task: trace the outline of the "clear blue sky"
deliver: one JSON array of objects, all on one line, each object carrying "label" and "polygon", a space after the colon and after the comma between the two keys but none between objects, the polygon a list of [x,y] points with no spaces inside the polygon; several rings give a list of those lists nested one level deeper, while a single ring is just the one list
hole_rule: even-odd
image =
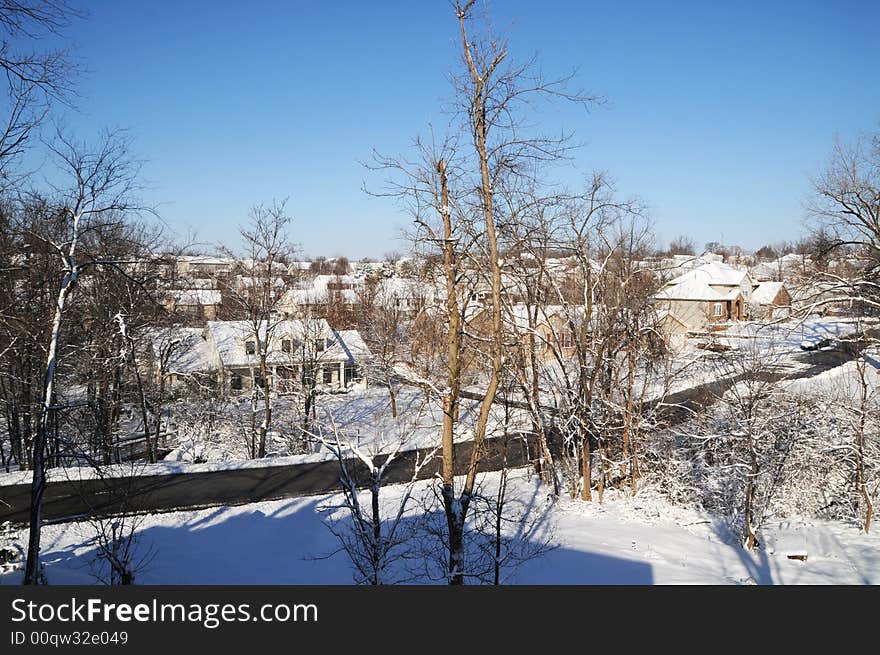
[{"label": "clear blue sky", "polygon": [[[86,3],[90,16],[70,29],[77,55],[91,71],[81,82],[79,111],[66,117],[66,123],[84,138],[104,127],[127,127],[133,132],[135,153],[148,161],[143,172],[152,187],[148,195],[169,224],[182,233],[193,227],[204,241],[235,240],[236,228],[254,203],[286,197],[295,220],[294,236],[307,255],[378,256],[404,246],[394,238],[408,220],[392,202],[363,194],[362,183],[378,187],[382,177],[361,167],[374,147],[387,154],[402,153],[429,122],[444,123],[438,103],[450,94],[446,74],[457,62],[456,23],[446,1],[249,2],[124,2],[103,0]],[[546,129],[571,129],[585,145],[568,173],[572,181],[594,169],[608,170],[624,194],[637,194],[649,204],[661,243],[682,232],[701,244],[714,239],[750,247],[799,235],[808,180],[826,160],[836,133],[845,139],[880,126],[880,1],[756,2],[494,1],[489,6],[495,27],[509,34],[514,56],[537,54],[545,72],[560,75],[578,66],[577,85],[606,97],[608,104],[588,114],[569,106],[545,112]]]}]

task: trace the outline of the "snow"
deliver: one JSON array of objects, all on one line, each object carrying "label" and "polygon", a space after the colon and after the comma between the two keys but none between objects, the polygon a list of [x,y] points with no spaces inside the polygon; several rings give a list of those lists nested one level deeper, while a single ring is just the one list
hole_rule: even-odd
[{"label": "snow", "polygon": [[[840,394],[842,398],[854,399],[858,398],[859,380],[858,362],[853,360],[812,377],[792,381],[787,387],[789,391],[816,395],[833,394]],[[866,382],[874,394],[880,391],[880,353],[868,351],[865,355]]]},{"label": "snow", "polygon": [[[324,318],[303,320],[284,320],[273,324],[272,333],[267,355],[267,362],[271,365],[287,365],[297,361],[300,356],[297,347],[291,352],[281,351],[285,338],[292,341],[316,338],[327,339],[327,347],[318,354],[320,362],[354,362],[360,357],[370,356],[368,348],[354,329],[335,333]],[[207,329],[211,335],[220,359],[224,366],[242,368],[259,366],[259,358],[257,353],[248,355],[245,346],[247,340],[253,340],[254,331],[250,321],[207,321]],[[267,325],[264,321],[260,327],[260,337],[265,340]],[[347,336],[351,343],[343,335]]]},{"label": "snow", "polygon": [[771,304],[778,294],[784,287],[783,282],[775,282],[770,281],[763,282],[756,287],[752,293],[750,302],[754,304],[765,305]]},{"label": "snow", "polygon": [[[396,419],[391,417],[389,393],[385,387],[375,386],[367,389],[344,394],[322,396],[317,403],[318,423],[327,435],[332,424],[344,435],[360,446],[370,445],[382,452],[394,447],[404,437],[407,449],[424,448],[438,445],[443,416],[441,400],[435,395],[428,402],[422,389],[407,386],[397,389],[396,402],[398,415]],[[474,426],[479,410],[479,401],[462,399],[460,406],[460,422],[455,441],[466,441],[472,439]],[[503,427],[504,411],[502,405],[492,405],[487,431],[489,437],[498,434]],[[511,413],[510,432],[516,432],[517,426],[526,427],[529,419],[525,410],[513,409]]]},{"label": "snow", "polygon": [[344,289],[331,292],[326,289],[293,289],[287,290],[278,303],[279,308],[283,308],[293,314],[296,308],[305,306],[329,304],[331,300],[331,294],[337,294],[345,304],[354,304],[358,302],[358,295],[353,289]]},{"label": "snow", "polygon": [[[837,339],[856,332],[860,327],[858,320],[844,317],[815,317],[803,320],[793,319],[780,322],[765,323],[749,322],[739,322],[731,325],[729,329],[717,334],[720,342],[735,347],[741,347],[750,342],[756,343],[758,348],[782,355],[802,352],[800,347],[802,342],[807,341],[815,343],[824,339]],[[861,320],[862,328],[866,321]]]},{"label": "snow", "polygon": [[[553,548],[510,572],[510,584],[880,584],[880,535],[862,533],[853,525],[835,522],[789,519],[763,527],[763,548],[754,553],[746,552],[720,519],[680,506],[672,506],[646,488],[634,498],[609,492],[603,505],[564,498],[549,503],[546,488],[520,470],[510,473],[509,493],[531,508],[532,515],[540,517],[540,538],[547,537]],[[155,556],[136,578],[138,584],[351,584],[354,569],[325,524],[326,514],[318,509],[340,505],[339,493],[227,507],[147,515],[139,528],[139,549],[153,548]],[[49,582],[56,584],[94,584],[91,572],[95,553],[88,523],[46,525],[43,532],[43,557]],[[383,488],[383,501],[390,510],[405,491],[402,486]],[[414,526],[425,519],[414,502],[404,519]],[[0,575],[0,584],[19,584],[21,571]],[[416,484],[415,494],[430,494],[430,481]],[[498,482],[499,474],[488,474],[482,479],[489,489]],[[792,555],[807,555],[806,561],[788,559]]]},{"label": "snow", "polygon": [[[735,299],[740,290],[741,285],[748,276],[746,272],[723,263],[711,262],[701,266],[669,281],[656,295],[657,299],[676,300],[697,300],[718,301]],[[729,291],[722,292],[712,288],[713,286],[734,287]]]},{"label": "snow", "polygon": [[204,306],[219,305],[221,302],[221,291],[213,289],[187,289],[183,290],[172,290],[167,292],[167,297],[179,306]]},{"label": "snow", "polygon": [[166,328],[154,328],[146,331],[146,336],[151,340],[155,359],[161,359],[164,353],[170,352],[166,366],[166,373],[187,375],[214,370],[215,357],[210,344],[204,339],[204,328],[189,328],[178,326],[173,326]]},{"label": "snow", "polygon": [[[233,460],[198,463],[170,460],[164,460],[155,464],[139,463],[111,465],[102,467],[100,473],[93,468],[86,466],[48,469],[47,476],[49,481],[79,480],[130,476],[133,473],[139,476],[157,476],[182,473],[200,473],[218,471],[275,467],[322,461],[333,458],[330,453],[319,453],[249,460]],[[21,484],[30,484],[32,477],[32,471],[15,471],[7,473],[0,473],[0,487]]]},{"label": "snow", "polygon": [[735,299],[740,292],[739,286],[723,293],[712,288],[707,280],[696,270],[672,281],[665,286],[654,296],[658,299],[669,300],[691,300],[722,301]]}]

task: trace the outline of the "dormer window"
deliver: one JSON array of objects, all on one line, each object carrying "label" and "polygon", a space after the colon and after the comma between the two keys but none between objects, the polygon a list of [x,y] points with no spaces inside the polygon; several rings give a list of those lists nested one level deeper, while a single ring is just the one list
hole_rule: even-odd
[{"label": "dormer window", "polygon": [[326,339],[324,337],[315,339],[315,348],[317,352],[321,352],[325,350],[326,346]]},{"label": "dormer window", "polygon": [[287,353],[292,353],[293,347],[292,340],[288,339],[283,339],[281,344],[281,348],[282,352]]},{"label": "dormer window", "polygon": [[255,341],[249,340],[245,342],[245,346],[246,354],[250,355],[254,355],[256,352],[256,345]]}]

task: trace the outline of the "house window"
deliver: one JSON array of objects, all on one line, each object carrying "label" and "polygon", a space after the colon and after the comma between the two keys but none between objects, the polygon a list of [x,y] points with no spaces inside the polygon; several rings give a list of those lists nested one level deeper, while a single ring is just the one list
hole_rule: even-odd
[{"label": "house window", "polygon": [[245,344],[246,354],[251,355],[255,354],[256,350],[256,345],[254,341],[246,341]]},{"label": "house window", "polygon": [[569,348],[574,346],[573,338],[573,333],[566,331],[560,332],[560,342],[562,347]]},{"label": "house window", "polygon": [[323,368],[323,382],[326,384],[330,384],[334,382],[334,368]]},{"label": "house window", "polygon": [[323,338],[317,338],[319,339],[315,339],[315,348],[317,352],[321,352],[325,350],[326,344],[326,340]]},{"label": "house window", "polygon": [[242,379],[241,375],[236,373],[232,373],[230,377],[230,385],[231,389],[236,390],[241,390],[243,385]]},{"label": "house window", "polygon": [[714,316],[717,317],[721,317],[723,312],[723,307],[722,303],[714,303]]},{"label": "house window", "polygon": [[293,350],[292,345],[292,341],[288,339],[284,339],[283,341],[282,339],[282,352],[287,353],[292,353]]}]

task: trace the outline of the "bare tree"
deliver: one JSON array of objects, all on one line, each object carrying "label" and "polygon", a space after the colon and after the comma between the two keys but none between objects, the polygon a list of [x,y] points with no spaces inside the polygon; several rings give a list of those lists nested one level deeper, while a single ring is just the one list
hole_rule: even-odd
[{"label": "bare tree", "polygon": [[[436,450],[405,452],[412,443],[414,421],[419,420],[417,411],[415,416],[397,422],[392,435],[375,435],[370,444],[361,446],[336,425],[331,414],[329,418],[329,435],[320,430],[314,435],[337,460],[340,471],[339,481],[343,492],[343,505],[323,507],[321,511],[330,512],[344,508],[352,524],[333,518],[332,513],[327,525],[351,560],[357,572],[356,582],[360,584],[381,585],[396,581],[395,575],[390,569],[396,560],[407,555],[401,551],[414,538],[413,529],[407,528],[405,513],[409,508],[414,486],[422,470],[433,460]],[[389,516],[383,504],[381,494],[391,465],[403,455],[412,455],[412,466],[404,484]],[[370,509],[364,507],[360,498],[360,489],[363,485],[369,490]],[[366,468],[366,476],[359,475]]]},{"label": "bare tree", "polygon": [[5,73],[5,85],[2,101],[5,117],[0,124],[0,190],[4,189],[14,177],[13,167],[48,114],[52,101],[71,102],[73,94],[73,83],[79,71],[68,50],[64,48],[44,48],[45,43],[60,40],[72,20],[79,18],[82,14],[63,0],[4,0],[0,5],[0,67]]},{"label": "bare tree", "polygon": [[[421,160],[415,163],[379,158],[379,166],[401,172],[408,181],[395,187],[395,193],[409,197],[421,239],[439,248],[442,254],[447,335],[444,381],[426,386],[442,397],[444,416],[441,438],[443,458],[441,494],[447,523],[448,579],[451,584],[463,584],[465,573],[465,524],[474,493],[492,406],[499,387],[507,349],[503,327],[502,246],[499,231],[504,222],[497,206],[497,194],[502,185],[533,175],[537,165],[559,160],[567,151],[567,138],[530,137],[523,133],[523,105],[539,97],[557,97],[588,105],[593,99],[582,94],[565,91],[569,78],[549,81],[533,70],[532,64],[518,65],[509,63],[506,41],[494,37],[489,27],[470,32],[474,20],[475,1],[453,5],[460,36],[461,72],[453,77],[457,133],[470,140],[470,148],[460,147],[456,138],[448,138],[440,145],[417,142]],[[488,300],[489,327],[485,338],[472,341],[483,346],[469,352],[485,366],[484,388],[473,432],[474,446],[460,490],[456,488],[454,443],[465,354],[462,338],[467,329],[469,295],[462,296],[462,286],[468,277],[485,289]]]},{"label": "bare tree", "polygon": [[709,424],[700,426],[703,434],[693,437],[711,450],[711,461],[725,471],[725,501],[732,503],[731,509],[736,511],[743,546],[749,550],[758,549],[760,528],[771,513],[772,505],[790,471],[791,456],[810,422],[810,414],[801,402],[788,403],[779,387],[779,354],[752,343],[723,354],[716,359],[720,379],[729,379],[733,384],[719,397],[720,407],[708,409]]},{"label": "bare tree", "polygon": [[[283,293],[283,283],[279,283],[279,265],[285,264],[293,252],[293,246],[289,239],[287,232],[291,220],[286,211],[286,200],[266,206],[258,205],[251,209],[250,224],[240,229],[245,255],[236,259],[239,276],[238,284],[230,284],[226,291],[234,306],[237,317],[247,322],[250,337],[254,340],[259,369],[251,372],[252,382],[252,458],[266,457],[266,438],[272,421],[271,378],[267,360],[275,330],[282,317],[276,309]],[[263,418],[257,424],[257,416],[261,413]]]},{"label": "bare tree", "polygon": [[833,254],[844,257],[854,265],[838,271],[831,271],[823,266],[817,273],[819,279],[831,284],[833,293],[826,293],[821,303],[825,305],[847,300],[876,313],[880,308],[880,133],[860,136],[853,145],[836,143],[827,169],[814,179],[814,197],[807,202],[807,209],[814,226],[812,251],[822,260]]},{"label": "bare tree", "polygon": [[696,246],[693,239],[685,235],[680,235],[672,240],[667,251],[668,255],[696,255],[695,250]]},{"label": "bare tree", "polygon": [[137,501],[143,502],[143,491],[137,489],[138,481],[143,474],[142,465],[132,462],[124,466],[105,467],[95,463],[92,469],[101,491],[96,494],[81,494],[88,506],[94,498],[100,498],[100,507],[90,507],[88,522],[93,533],[94,555],[92,563],[93,575],[98,582],[112,586],[134,584],[138,575],[145,571],[157,554],[154,544],[145,543],[139,531],[149,516],[138,510]]},{"label": "bare tree", "polygon": [[57,296],[51,331],[48,342],[39,422],[33,444],[33,474],[28,554],[24,584],[36,584],[39,568],[39,554],[42,519],[42,498],[46,483],[46,449],[53,415],[55,411],[55,377],[58,360],[58,347],[63,323],[65,304],[75,288],[82,270],[101,264],[110,264],[97,257],[81,262],[78,258],[78,246],[81,238],[110,215],[133,210],[132,195],[135,189],[136,166],[130,161],[125,141],[117,135],[109,134],[97,149],[93,150],[59,135],[57,141],[51,148],[63,172],[73,179],[72,188],[58,191],[58,199],[55,210],[68,229],[66,239],[47,244],[57,253],[63,274]]}]

